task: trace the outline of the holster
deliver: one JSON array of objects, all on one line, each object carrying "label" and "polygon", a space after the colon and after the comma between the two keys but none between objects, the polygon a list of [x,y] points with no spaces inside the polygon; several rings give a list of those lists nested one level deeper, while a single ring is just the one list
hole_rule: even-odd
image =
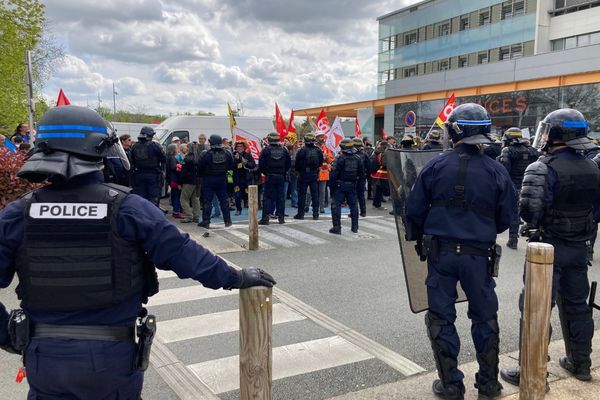
[{"label": "holster", "polygon": [[425,261],[428,259],[435,262],[438,258],[439,251],[438,240],[434,236],[430,235],[422,235],[422,248],[421,261]]},{"label": "holster", "polygon": [[31,322],[27,314],[21,309],[16,309],[11,311],[8,324],[8,331],[10,338],[12,348],[19,354],[23,354],[29,344],[31,337]]},{"label": "holster", "polygon": [[136,359],[136,368],[141,371],[145,371],[148,368],[150,361],[151,348],[156,331],[156,319],[154,315],[148,315],[142,318],[139,318],[138,323],[136,327],[136,331],[138,339]]},{"label": "holster", "polygon": [[495,278],[498,277],[501,257],[502,253],[502,248],[499,244],[495,244],[492,246],[492,250],[491,255],[489,259],[489,263],[490,275]]}]

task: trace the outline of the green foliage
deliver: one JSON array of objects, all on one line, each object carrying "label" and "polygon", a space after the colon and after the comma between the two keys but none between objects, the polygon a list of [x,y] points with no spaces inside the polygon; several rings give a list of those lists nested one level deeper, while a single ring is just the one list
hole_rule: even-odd
[{"label": "green foliage", "polygon": [[95,109],[103,118],[109,121],[114,122],[142,123],[152,124],[159,123],[166,119],[168,117],[165,115],[150,115],[140,112],[133,112],[122,110],[117,110],[116,115],[114,115],[111,109],[104,107],[100,107]]},{"label": "green foliage", "polygon": [[0,87],[0,127],[11,131],[20,122],[27,121],[27,99],[25,81],[25,50],[34,50],[39,43],[43,35],[43,28],[45,23],[44,6],[39,0],[0,0]]},{"label": "green foliage", "polygon": [[10,152],[5,148],[0,148],[0,185],[3,189],[0,195],[0,209],[10,202],[16,200],[28,192],[44,185],[30,183],[30,182],[21,178],[17,177],[17,173],[25,162],[25,156],[22,154],[14,154]]}]

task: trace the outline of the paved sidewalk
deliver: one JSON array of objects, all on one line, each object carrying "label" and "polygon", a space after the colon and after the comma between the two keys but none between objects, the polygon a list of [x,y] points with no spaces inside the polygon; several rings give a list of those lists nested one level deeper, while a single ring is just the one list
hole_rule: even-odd
[{"label": "paved sidewalk", "polygon": [[[596,330],[591,348],[596,349],[592,354],[592,364],[595,368],[592,372],[593,378],[592,382],[581,382],[572,377],[557,364],[560,356],[564,355],[564,345],[562,340],[553,341],[550,345],[549,350],[551,361],[548,367],[550,375],[550,391],[544,398],[550,400],[584,400],[600,398],[600,347],[600,330]],[[435,371],[422,374],[396,382],[336,397],[330,400],[420,400],[439,399],[432,394],[431,387],[433,380],[438,377]],[[474,387],[474,376],[478,366],[476,362],[459,365],[465,376],[465,385],[467,389],[465,400],[477,400],[477,391]],[[519,400],[518,388],[502,381],[504,388],[501,398],[508,400]],[[514,353],[500,355],[500,368],[516,366],[518,354]]]}]

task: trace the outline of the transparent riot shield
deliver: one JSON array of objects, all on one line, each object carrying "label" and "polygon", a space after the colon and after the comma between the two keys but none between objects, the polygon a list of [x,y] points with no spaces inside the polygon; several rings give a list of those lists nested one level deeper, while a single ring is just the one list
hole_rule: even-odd
[{"label": "transparent riot shield", "polygon": [[[385,162],[388,170],[391,195],[401,253],[402,262],[406,283],[410,306],[413,313],[419,313],[428,309],[427,288],[425,283],[427,275],[427,262],[421,261],[415,250],[415,241],[407,242],[405,239],[406,201],[419,173],[425,164],[440,153],[438,150],[418,151],[410,151],[395,149],[388,149],[385,154]],[[467,300],[464,293],[458,284],[457,289],[459,295],[458,302]]]}]

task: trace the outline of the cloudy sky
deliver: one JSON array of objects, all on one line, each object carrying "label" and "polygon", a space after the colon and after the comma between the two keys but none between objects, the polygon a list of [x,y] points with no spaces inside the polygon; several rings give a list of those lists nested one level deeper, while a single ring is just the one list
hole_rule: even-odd
[{"label": "cloudy sky", "polygon": [[47,18],[57,41],[64,46],[65,55],[43,92],[54,101],[60,86],[74,104],[97,106],[99,93],[104,106],[112,107],[112,85],[114,81],[118,94],[116,108],[165,114],[179,112],[203,110],[225,115],[225,102],[242,103],[245,115],[272,115],[276,100],[287,118],[290,109],[376,98],[377,60],[377,17],[418,1],[414,0],[383,0],[376,2],[361,0],[299,0],[293,1],[263,0],[45,0]]}]

